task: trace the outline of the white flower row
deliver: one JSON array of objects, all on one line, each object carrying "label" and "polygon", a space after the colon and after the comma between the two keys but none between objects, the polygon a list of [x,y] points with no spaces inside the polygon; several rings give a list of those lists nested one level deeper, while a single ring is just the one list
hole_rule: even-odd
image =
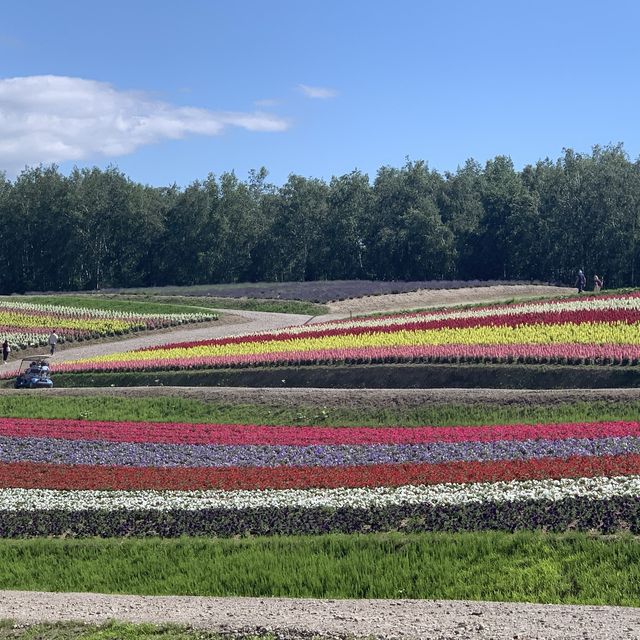
[{"label": "white flower row", "polygon": [[557,501],[569,498],[584,498],[603,500],[618,497],[640,497],[640,476],[621,476],[571,479],[463,484],[450,484],[371,488],[254,490],[160,491],[113,491],[22,489],[0,489],[0,511],[31,511],[54,510],[73,511],[110,510],[197,511],[205,509],[300,508],[349,508],[364,509],[402,505],[422,505],[439,506],[489,502],[502,503],[532,500]]},{"label": "white flower row", "polygon": [[217,314],[213,312],[209,313],[200,312],[171,314],[150,314],[122,311],[72,307],[68,306],[31,303],[0,300],[0,310],[15,311],[33,311],[41,313],[74,317],[119,320],[160,320],[179,323],[200,318],[210,318]]},{"label": "white flower row", "polygon": [[6,338],[12,347],[18,347],[22,348],[40,346],[48,343],[48,334],[42,333],[30,332],[6,331],[1,334],[2,339]]}]

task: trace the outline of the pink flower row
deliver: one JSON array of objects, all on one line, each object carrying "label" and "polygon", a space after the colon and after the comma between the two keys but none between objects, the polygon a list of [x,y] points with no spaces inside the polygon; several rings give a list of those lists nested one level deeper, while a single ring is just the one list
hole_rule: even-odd
[{"label": "pink flower row", "polygon": [[285,445],[300,446],[325,445],[420,444],[438,442],[490,442],[504,440],[513,440],[587,438],[640,437],[640,421],[621,421],[585,423],[488,425],[461,427],[358,427],[274,426],[174,423],[86,421],[80,420],[16,418],[0,418],[0,437],[57,438],[71,440],[100,440],[114,442],[138,442],[180,444],[257,445]]},{"label": "pink flower row", "polygon": [[486,358],[504,360],[521,358],[544,359],[590,359],[607,358],[617,362],[627,359],[640,359],[640,345],[614,344],[570,344],[545,345],[525,344],[503,345],[437,345],[346,348],[299,351],[284,351],[272,353],[223,356],[197,356],[174,359],[161,357],[142,360],[125,360],[69,364],[61,363],[56,365],[56,372],[89,370],[93,371],[102,370],[106,371],[128,369],[153,369],[222,367],[276,363],[286,361],[287,364],[353,360],[382,360],[396,358],[408,361],[424,358],[465,359]]},{"label": "pink flower row", "polygon": [[[19,332],[22,332],[26,330],[24,326],[16,325],[6,325],[0,325],[0,334]],[[51,331],[51,327],[29,327],[27,331],[31,334],[46,334],[48,335]]]}]

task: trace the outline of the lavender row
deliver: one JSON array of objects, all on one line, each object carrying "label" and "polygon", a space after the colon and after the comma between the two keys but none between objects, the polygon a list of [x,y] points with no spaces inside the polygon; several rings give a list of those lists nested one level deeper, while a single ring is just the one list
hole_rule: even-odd
[{"label": "lavender row", "polygon": [[396,530],[408,532],[433,531],[448,532],[490,530],[512,531],[541,529],[560,532],[575,530],[610,533],[622,530],[640,534],[640,498],[623,496],[609,499],[569,498],[562,501],[536,501],[504,503],[489,502],[433,507],[426,505],[406,505],[364,509],[262,508],[238,510],[219,509],[159,512],[155,511],[34,511],[0,512],[0,538],[47,536],[99,537],[209,535],[215,536],[304,534],[313,535],[334,532],[352,533]]},{"label": "lavender row", "polygon": [[[165,287],[152,290],[163,295],[207,296],[231,298],[250,297],[248,298],[299,300],[319,302],[325,302],[372,295],[412,292],[421,289],[454,289],[472,287],[484,287],[498,285],[531,284],[531,281],[504,281],[500,280],[486,281],[472,280],[468,281],[452,280],[404,281],[346,280],[348,281],[318,281],[250,284],[201,285],[192,290],[181,287]],[[104,292],[122,292],[122,289],[105,289]]]},{"label": "lavender row", "polygon": [[293,466],[354,466],[380,464],[429,463],[433,464],[466,461],[522,460],[540,458],[564,458],[574,456],[609,456],[640,453],[640,437],[629,437],[548,439],[517,441],[470,442],[385,445],[326,445],[304,446],[268,445],[184,445],[153,443],[117,443],[113,442],[38,438],[0,437],[0,462],[52,463],[72,465],[108,465],[142,467],[266,467]]}]

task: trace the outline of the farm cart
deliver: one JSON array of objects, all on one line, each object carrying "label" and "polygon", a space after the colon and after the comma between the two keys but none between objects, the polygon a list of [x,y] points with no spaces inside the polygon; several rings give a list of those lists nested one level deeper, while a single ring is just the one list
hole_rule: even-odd
[{"label": "farm cart", "polygon": [[49,388],[53,387],[53,382],[50,377],[49,360],[49,356],[43,355],[37,355],[26,358],[22,358],[15,383],[15,388]]}]

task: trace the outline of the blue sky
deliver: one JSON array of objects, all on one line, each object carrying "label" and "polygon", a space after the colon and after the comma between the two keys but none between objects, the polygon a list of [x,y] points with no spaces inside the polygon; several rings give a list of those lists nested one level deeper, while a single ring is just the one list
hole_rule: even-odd
[{"label": "blue sky", "polygon": [[406,157],[426,160],[433,169],[452,172],[470,156],[482,163],[498,154],[510,155],[518,168],[546,157],[557,159],[565,146],[588,153],[593,145],[622,142],[633,160],[640,155],[639,97],[640,39],[640,3],[629,1],[506,1],[246,0],[239,2],[212,0],[111,0],[107,3],[71,0],[60,2],[2,0],[0,30],[0,168],[13,178],[25,165],[56,162],[66,174],[74,166],[115,165],[134,180],[153,185],[185,184],[232,169],[243,180],[251,168],[266,167],[274,184],[282,184],[290,173],[327,179],[359,168],[373,177],[381,165],[402,166]]}]

